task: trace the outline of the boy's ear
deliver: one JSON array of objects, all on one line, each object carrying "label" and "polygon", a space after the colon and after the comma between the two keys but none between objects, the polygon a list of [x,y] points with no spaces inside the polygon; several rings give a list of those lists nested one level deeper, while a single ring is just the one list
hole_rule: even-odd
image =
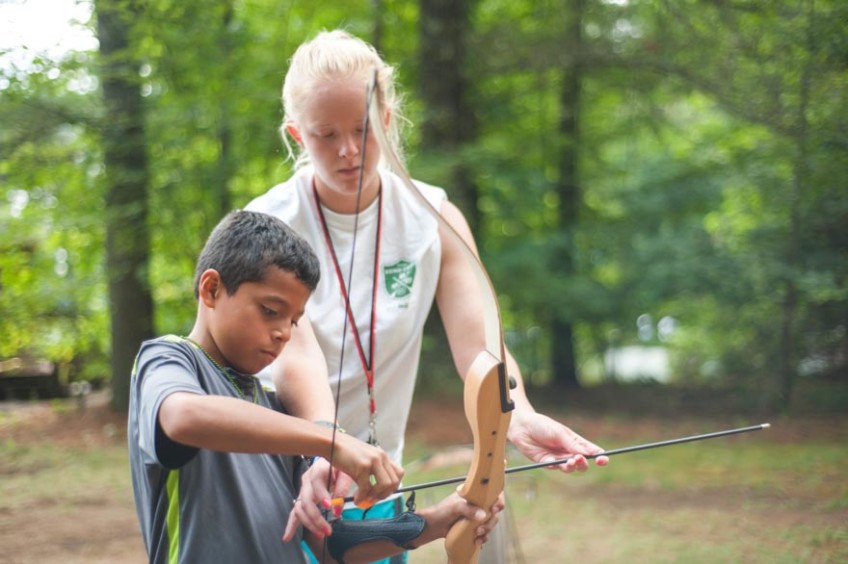
[{"label": "boy's ear", "polygon": [[208,269],[201,274],[198,287],[199,300],[206,306],[210,308],[214,308],[218,297],[223,290],[223,286],[221,282],[220,275],[217,270],[212,269]]},{"label": "boy's ear", "polygon": [[302,147],[303,145],[301,134],[297,128],[294,124],[289,123],[285,125],[285,130],[288,135],[292,137],[297,144]]}]

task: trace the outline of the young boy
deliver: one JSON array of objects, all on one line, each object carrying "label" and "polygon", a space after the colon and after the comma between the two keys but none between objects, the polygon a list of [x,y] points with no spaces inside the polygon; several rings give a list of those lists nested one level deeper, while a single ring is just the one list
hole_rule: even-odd
[{"label": "young boy", "polygon": [[[145,544],[151,562],[306,562],[297,534],[286,544],[280,539],[296,497],[301,455],[331,458],[335,468],[353,477],[357,484],[357,501],[366,504],[385,497],[396,489],[404,472],[382,450],[318,424],[288,416],[274,393],[265,393],[254,376],[277,357],[292,334],[319,279],[318,261],[308,244],[278,219],[262,213],[234,211],[221,221],[209,238],[197,262],[194,287],[198,310],[195,324],[188,337],[166,336],[143,343],[133,368],[128,435],[134,497]],[[380,534],[355,537],[347,554],[348,543],[329,552],[350,561],[368,561],[403,551],[398,545],[416,546],[443,536],[459,517],[482,520],[485,513],[454,494],[439,504],[408,517],[417,528],[414,537],[380,539]],[[478,528],[478,540],[482,543],[497,520],[497,507],[490,518]],[[306,531],[306,540],[317,554],[325,554],[322,537]]]}]

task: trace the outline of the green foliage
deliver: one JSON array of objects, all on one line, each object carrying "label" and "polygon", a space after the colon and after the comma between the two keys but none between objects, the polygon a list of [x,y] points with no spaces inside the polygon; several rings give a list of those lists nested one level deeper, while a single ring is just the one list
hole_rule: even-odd
[{"label": "green foliage", "polygon": [[[564,53],[566,22],[560,3],[489,0],[474,3],[468,76],[479,129],[477,140],[449,155],[429,151],[413,126],[408,135],[413,175],[451,190],[449,173],[460,163],[473,170],[483,224],[478,245],[501,297],[503,316],[527,371],[544,383],[551,344],[543,329],[554,314],[575,324],[581,363],[588,374],[615,333],[620,344],[639,343],[634,320],[642,313],[676,318],[679,329],[665,344],[673,352],[675,378],[689,382],[734,382],[756,390],[774,380],[788,333],[792,345],[791,370],[796,373],[830,373],[844,382],[848,315],[848,200],[843,183],[848,174],[845,49],[843,2],[723,3],[700,1],[586,2],[583,24],[585,53]],[[412,122],[426,112],[416,94],[418,84],[439,78],[418,75],[418,6],[387,0],[376,15],[373,3],[255,1],[247,3],[156,0],[146,3],[133,25],[146,117],[146,150],[151,170],[151,281],[156,301],[156,332],[188,332],[195,316],[191,288],[195,256],[213,225],[231,208],[241,206],[289,174],[279,137],[280,89],[288,58],[299,43],[323,28],[344,27],[370,40],[379,29],[380,49],[398,68]],[[0,247],[0,353],[1,358],[27,351],[71,362],[89,376],[102,371],[109,348],[104,256],[103,149],[99,136],[102,112],[93,54],[73,52],[59,62],[40,58],[26,71],[3,70],[0,79]],[[580,205],[577,224],[557,227],[560,96],[564,62],[577,56],[584,72],[580,113]],[[556,265],[563,247],[575,249],[575,272],[565,276]]]},{"label": "green foliage", "polygon": [[91,63],[85,55],[80,54],[55,63],[37,58],[29,74],[23,75],[7,68],[2,77],[6,86],[0,93],[0,117],[4,124],[0,139],[0,222],[3,238],[0,244],[0,330],[6,337],[0,341],[0,359],[23,354],[74,365],[78,370],[72,377],[85,377],[107,350],[105,291],[102,263],[104,236],[101,225],[103,217],[99,178],[102,167],[98,148],[91,127],[99,112],[89,90],[92,84],[84,67]]},{"label": "green foliage", "polygon": [[[830,55],[838,41],[831,20],[845,14],[838,3],[816,3],[814,13],[799,5],[748,7],[702,2],[633,2],[618,6],[588,3],[584,29],[589,45],[582,112],[581,210],[579,223],[559,233],[553,225],[558,79],[563,24],[545,3],[535,5],[516,26],[497,10],[527,10],[527,5],[487,3],[480,13],[479,33],[499,47],[481,42],[480,97],[485,127],[479,143],[482,200],[487,226],[484,252],[499,291],[509,296],[508,305],[526,313],[512,319],[541,324],[553,311],[583,326],[580,349],[590,355],[603,350],[610,329],[619,328],[625,343],[637,343],[634,320],[643,312],[676,318],[681,326],[671,343],[679,378],[697,379],[723,377],[755,387],[774,380],[785,343],[781,319],[793,318],[794,361],[812,358],[844,374],[845,319],[846,250],[844,197],[845,147],[845,71]],[[578,272],[563,279],[550,264],[560,245],[575,240],[578,254]],[[789,288],[796,288],[801,297],[795,305],[788,305]],[[787,368],[797,374],[800,363]]]},{"label": "green foliage", "polygon": [[142,70],[147,96],[149,152],[153,168],[153,263],[150,271],[157,304],[156,325],[159,332],[187,333],[193,323],[195,308],[192,291],[195,259],[208,233],[229,209],[240,207],[288,175],[279,134],[281,111],[280,93],[287,60],[298,44],[321,29],[343,24],[353,31],[368,36],[367,20],[362,17],[362,10],[349,10],[344,7],[306,3],[253,2],[248,4],[224,2],[211,6],[198,0],[174,4],[170,2],[153,3],[148,17],[138,27],[145,64]]}]

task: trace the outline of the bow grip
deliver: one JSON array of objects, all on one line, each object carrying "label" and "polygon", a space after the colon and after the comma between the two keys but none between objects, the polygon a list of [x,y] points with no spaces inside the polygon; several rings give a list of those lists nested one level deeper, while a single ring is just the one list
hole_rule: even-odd
[{"label": "bow grip", "polygon": [[[482,351],[475,359],[466,375],[464,387],[464,410],[474,438],[474,450],[473,461],[465,481],[457,490],[461,497],[488,512],[491,507],[503,490],[504,482],[506,434],[509,426],[513,405],[509,398],[509,390],[504,363],[487,351]],[[447,534],[445,543],[449,564],[476,564],[479,553],[479,546],[475,544],[477,523],[462,518],[453,525]]]}]

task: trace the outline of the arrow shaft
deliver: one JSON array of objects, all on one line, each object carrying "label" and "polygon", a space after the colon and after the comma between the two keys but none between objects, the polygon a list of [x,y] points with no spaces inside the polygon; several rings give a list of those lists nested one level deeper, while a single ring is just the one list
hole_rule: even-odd
[{"label": "arrow shaft", "polygon": [[[696,435],[614,449],[591,455],[583,455],[588,459],[593,459],[603,456],[611,456],[693,442],[762,430],[770,427],[769,422],[756,425]],[[395,493],[401,493],[460,483],[466,481],[466,475],[407,486],[396,489]],[[572,455],[568,457],[551,461],[535,463],[507,468],[504,473],[508,474],[561,465],[573,459],[577,455]],[[353,501],[353,496],[343,498],[345,502]]]}]

